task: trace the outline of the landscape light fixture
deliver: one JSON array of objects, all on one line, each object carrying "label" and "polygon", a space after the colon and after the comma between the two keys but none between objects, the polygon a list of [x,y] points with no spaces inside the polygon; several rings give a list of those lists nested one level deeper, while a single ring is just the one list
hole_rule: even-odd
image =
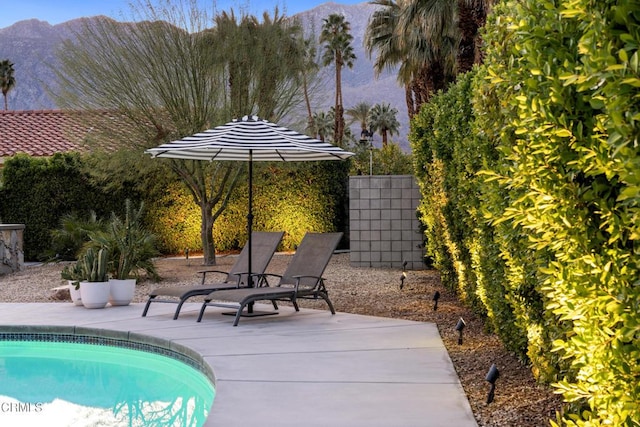
[{"label": "landscape light fixture", "polygon": [[438,301],[440,297],[440,292],[438,291],[437,290],[434,294],[433,298],[434,304],[433,310],[436,311],[438,306]]},{"label": "landscape light fixture", "polygon": [[500,375],[499,371],[494,362],[491,366],[486,376],[486,381],[490,383],[491,386],[487,398],[487,404],[490,404],[494,399],[495,387],[495,383]]},{"label": "landscape light fixture", "polygon": [[373,147],[372,143],[373,137],[373,129],[367,130],[368,129],[363,129],[361,133],[360,143],[364,145],[364,144],[368,144],[369,152],[370,152],[369,171],[369,175],[372,175],[373,154]]},{"label": "landscape light fixture", "polygon": [[402,265],[403,267],[401,276],[400,281],[400,290],[402,290],[404,285],[404,282],[407,276],[406,269],[407,261],[404,261]]},{"label": "landscape light fixture", "polygon": [[458,344],[461,345],[463,344],[463,329],[465,328],[466,324],[462,317],[458,320],[458,321],[455,327],[456,331],[460,332],[459,333]]}]

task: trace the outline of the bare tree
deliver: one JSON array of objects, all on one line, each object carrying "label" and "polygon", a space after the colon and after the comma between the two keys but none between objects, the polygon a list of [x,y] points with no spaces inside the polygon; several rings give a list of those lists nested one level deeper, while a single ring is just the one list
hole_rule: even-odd
[{"label": "bare tree", "polygon": [[[55,97],[60,106],[81,111],[106,110],[125,118],[127,125],[125,130],[119,120],[116,127],[104,120],[99,122],[102,138],[140,152],[147,148],[221,124],[241,115],[258,113],[276,122],[301,102],[301,92],[297,74],[301,68],[302,33],[297,23],[282,19],[276,9],[273,20],[266,13],[262,22],[248,15],[236,20],[232,12],[210,20],[208,11],[199,9],[197,1],[163,0],[158,6],[143,1],[131,10],[136,18],[133,23],[119,23],[106,18],[87,23],[75,41],[66,42],[60,53],[61,66],[56,72],[60,89]],[[214,223],[224,210],[243,170],[243,165],[235,162],[204,162],[170,159],[171,168],[186,186],[202,213],[201,234],[205,265],[215,264]],[[245,48],[259,40],[251,51],[251,61],[247,60]],[[212,28],[205,28],[210,21],[217,24]]]}]

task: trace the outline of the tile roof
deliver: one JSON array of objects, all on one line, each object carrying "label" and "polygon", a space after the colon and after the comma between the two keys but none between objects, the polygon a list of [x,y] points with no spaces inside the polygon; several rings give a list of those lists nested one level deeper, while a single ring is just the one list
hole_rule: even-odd
[{"label": "tile roof", "polygon": [[60,110],[39,110],[7,111],[1,110],[0,115],[0,158],[13,156],[17,153],[24,153],[34,156],[50,156],[56,153],[83,150],[81,142],[91,130],[90,126],[82,121],[77,115]]}]

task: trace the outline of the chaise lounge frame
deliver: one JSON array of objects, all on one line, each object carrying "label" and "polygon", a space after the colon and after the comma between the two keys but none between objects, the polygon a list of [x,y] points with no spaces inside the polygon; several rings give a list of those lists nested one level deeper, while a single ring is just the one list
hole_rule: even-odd
[{"label": "chaise lounge frame", "polygon": [[[171,286],[156,288],[150,293],[141,317],[146,317],[151,302],[170,303],[178,304],[172,319],[177,320],[184,303],[189,299],[196,296],[205,296],[217,291],[236,289],[241,289],[248,286],[248,246],[246,244],[229,272],[217,270],[205,270],[197,272],[202,275],[201,285],[193,286]],[[254,286],[261,286],[264,280],[264,273],[276,250],[285,232],[252,232],[252,266],[254,281]],[[227,275],[223,281],[211,284],[206,284],[206,275],[214,273]]]},{"label": "chaise lounge frame", "polygon": [[[295,310],[299,312],[298,299],[323,299],[327,304],[332,314],[335,314],[335,309],[329,298],[324,279],[322,275],[341,238],[343,233],[307,233],[303,239],[283,275],[265,274],[264,277],[274,276],[279,278],[278,285],[271,287],[266,280],[261,282],[262,286],[254,288],[247,288],[217,291],[208,295],[201,308],[197,321],[201,321],[207,306],[216,306],[236,309],[233,326],[237,326],[241,316],[256,316],[251,311],[253,303],[260,301],[271,301],[275,311],[265,314],[277,314],[278,307],[276,302],[281,301],[291,302]],[[247,307],[249,312],[244,312]]]}]

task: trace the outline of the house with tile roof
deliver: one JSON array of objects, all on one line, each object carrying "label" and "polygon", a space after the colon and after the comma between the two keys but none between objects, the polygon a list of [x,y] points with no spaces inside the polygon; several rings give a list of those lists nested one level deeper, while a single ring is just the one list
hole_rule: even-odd
[{"label": "house with tile roof", "polygon": [[[87,113],[78,113],[61,110],[0,110],[0,168],[5,160],[19,153],[23,153],[36,157],[49,157],[56,153],[61,153],[77,151],[87,151],[91,149],[89,143],[91,134],[94,130],[94,125],[104,125],[104,121],[117,124],[122,133],[119,137],[127,133],[126,119],[112,112],[106,111]],[[113,143],[108,149],[115,149],[117,144]]]},{"label": "house with tile roof", "polygon": [[23,153],[33,156],[49,157],[56,153],[79,151],[87,148],[81,143],[91,131],[91,126],[74,114],[60,110],[24,110],[22,111],[0,111],[0,166],[7,159],[19,153]]}]

